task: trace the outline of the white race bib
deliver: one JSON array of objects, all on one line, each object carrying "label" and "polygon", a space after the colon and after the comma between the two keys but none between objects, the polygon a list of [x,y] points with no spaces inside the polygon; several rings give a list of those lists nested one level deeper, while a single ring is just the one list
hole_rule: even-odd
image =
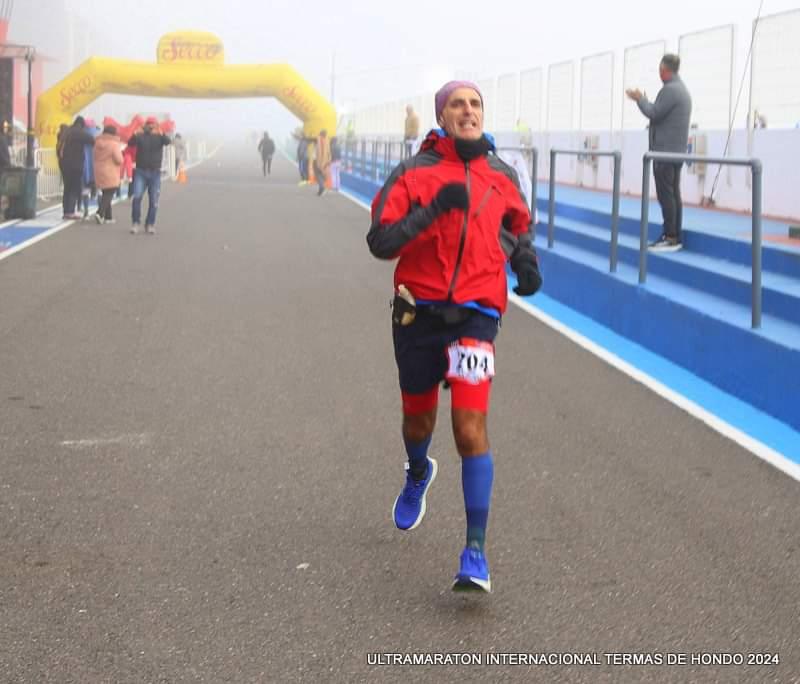
[{"label": "white race bib", "polygon": [[446,376],[447,380],[459,380],[468,382],[472,384],[478,384],[490,379],[495,375],[494,356],[494,345],[488,342],[472,339],[463,338],[447,346],[448,366]]}]

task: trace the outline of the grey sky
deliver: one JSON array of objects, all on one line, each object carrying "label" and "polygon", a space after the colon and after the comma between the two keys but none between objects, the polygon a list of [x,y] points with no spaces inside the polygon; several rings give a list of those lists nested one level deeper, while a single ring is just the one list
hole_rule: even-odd
[{"label": "grey sky", "polygon": [[[290,63],[327,97],[330,93],[331,54],[336,53],[336,105],[360,106],[432,90],[442,78],[457,72],[487,76],[574,59],[608,50],[622,51],[623,47],[662,38],[675,50],[679,34],[729,23],[737,25],[739,51],[744,53],[760,0],[704,1],[695,0],[592,2],[585,0],[561,0],[551,3],[522,3],[517,0],[465,1],[443,4],[420,0],[384,3],[367,0],[350,0],[344,3],[274,0],[264,3],[240,0],[140,0],[116,5],[105,0],[17,0],[15,11],[22,37],[46,52],[55,27],[30,22],[30,15],[58,4],[81,14],[92,27],[86,40],[103,56],[153,61],[159,36],[176,29],[209,30],[223,39],[228,63]],[[239,114],[245,126],[288,128],[294,120],[273,102],[208,103],[200,116],[197,106],[175,101],[157,106],[204,121],[215,116]],[[798,0],[764,0],[762,14],[770,14],[798,7]],[[104,106],[123,109],[136,106],[133,99],[122,99]],[[13,18],[11,37],[16,38]],[[737,80],[743,64],[737,64]]]}]

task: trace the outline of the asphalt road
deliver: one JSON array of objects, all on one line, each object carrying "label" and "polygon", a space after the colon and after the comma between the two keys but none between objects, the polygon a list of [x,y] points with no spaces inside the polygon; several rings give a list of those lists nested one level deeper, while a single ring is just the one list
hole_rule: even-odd
[{"label": "asphalt road", "polygon": [[[800,574],[800,485],[512,306],[499,336],[490,430],[495,460],[495,483],[487,546],[495,592],[484,598],[457,596],[449,590],[465,535],[459,464],[449,432],[447,393],[431,452],[441,463],[423,524],[408,534],[393,529],[390,509],[403,481],[400,405],[388,323],[392,265],[372,259],[365,245],[368,213],[345,198],[298,187],[291,164],[278,158],[270,178],[261,178],[259,158],[224,155],[191,171],[188,186],[165,185],[156,236],[129,235],[129,203],[116,205],[117,225],[76,224],[0,263],[0,682],[458,682],[481,681],[612,682],[800,682]],[[603,653],[640,654],[778,654],[778,665],[612,665]],[[488,665],[487,654],[595,653],[601,665]],[[480,655],[483,665],[389,665],[395,655],[428,654]]]}]

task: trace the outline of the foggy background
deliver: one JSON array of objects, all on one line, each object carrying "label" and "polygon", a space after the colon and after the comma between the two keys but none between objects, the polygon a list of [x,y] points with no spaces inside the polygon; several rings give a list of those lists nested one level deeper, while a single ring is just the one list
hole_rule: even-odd
[{"label": "foggy background", "polygon": [[[473,0],[435,5],[419,0],[380,4],[370,0],[350,0],[347,4],[272,0],[262,4],[237,0],[214,2],[206,0],[139,0],[132,4],[93,0],[16,0],[8,40],[33,45],[50,60],[45,69],[45,89],[53,85],[91,55],[155,62],[156,43],[163,34],[178,30],[204,30],[217,34],[224,44],[226,63],[289,63],[326,97],[332,97],[340,114],[373,104],[433,90],[451,77],[477,78],[560,62],[614,49],[620,56],[624,47],[665,38],[669,50],[676,50],[679,34],[731,23],[737,25],[737,57],[735,65],[735,90],[741,81],[753,20],[762,4],[762,16],[798,7],[797,0],[735,0],[731,2],[684,0],[667,2],[620,0],[614,3],[562,0],[553,3],[479,2]],[[137,111],[170,113],[182,132],[209,132],[227,139],[242,140],[254,131],[268,130],[280,139],[299,124],[277,101],[265,99],[219,100],[186,100],[104,95],[90,106],[88,113],[97,118],[107,114],[123,121]]]}]

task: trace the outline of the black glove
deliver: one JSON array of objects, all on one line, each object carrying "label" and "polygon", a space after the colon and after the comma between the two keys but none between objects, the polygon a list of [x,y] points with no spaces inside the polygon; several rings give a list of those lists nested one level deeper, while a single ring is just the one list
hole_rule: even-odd
[{"label": "black glove", "polygon": [[519,265],[518,269],[514,269],[517,275],[518,285],[513,288],[514,293],[520,296],[527,296],[532,295],[540,289],[543,281],[536,262],[529,261]]},{"label": "black glove", "polygon": [[459,183],[451,183],[443,186],[438,192],[434,200],[437,207],[443,212],[453,209],[467,209],[469,202],[469,198],[465,184]]}]

